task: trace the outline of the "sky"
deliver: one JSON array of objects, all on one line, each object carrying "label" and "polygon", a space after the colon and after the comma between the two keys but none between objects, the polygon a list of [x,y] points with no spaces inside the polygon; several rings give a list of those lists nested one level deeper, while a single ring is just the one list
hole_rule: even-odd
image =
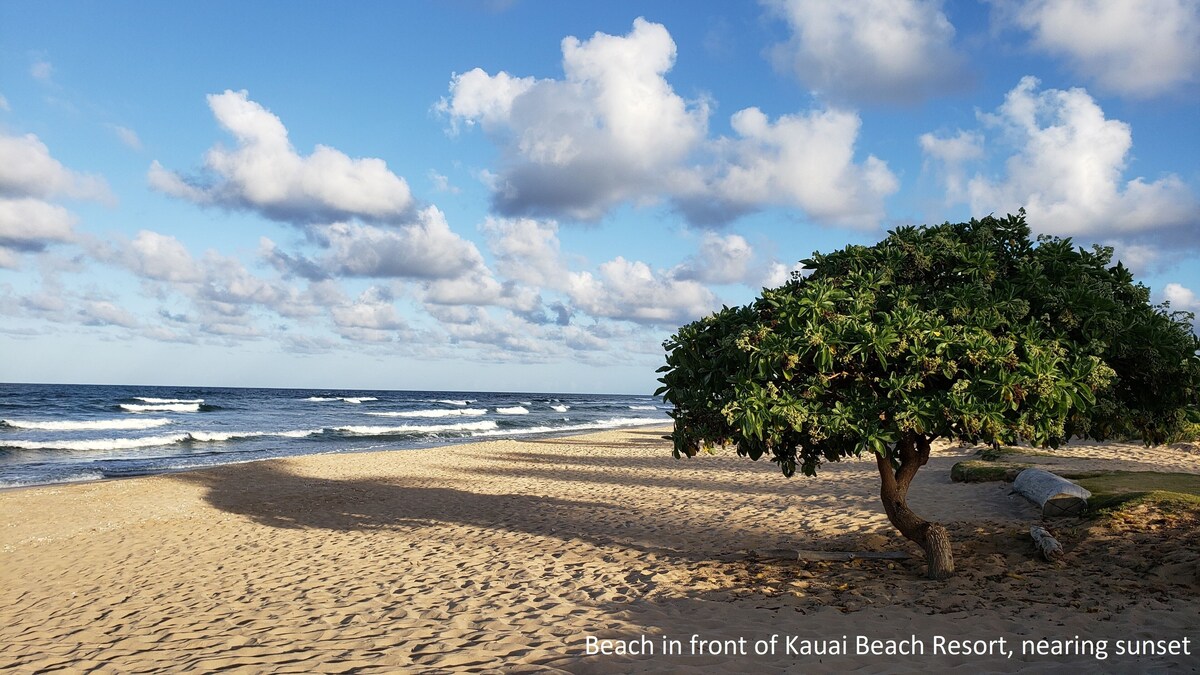
[{"label": "sky", "polygon": [[878,241],[898,225],[953,222],[1025,208],[1033,231],[1111,247],[1159,301],[1181,311],[1200,309],[1200,0],[1099,0],[651,2],[447,1],[439,2],[9,2],[0,11],[0,381],[282,387],[650,393],[664,356],[662,344],[679,326],[779,284],[811,253]]}]

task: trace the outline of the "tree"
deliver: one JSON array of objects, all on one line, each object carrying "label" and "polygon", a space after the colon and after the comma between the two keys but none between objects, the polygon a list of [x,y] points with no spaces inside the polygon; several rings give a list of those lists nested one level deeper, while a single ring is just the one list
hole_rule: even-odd
[{"label": "tree", "polygon": [[797,470],[814,477],[822,463],[874,454],[881,482],[880,497],[891,524],[925,551],[930,578],[945,578],[955,570],[946,528],[920,518],[907,504],[907,491],[935,439],[1057,447],[1071,438],[1142,438],[1147,444],[1167,442],[1194,418],[1200,399],[1200,342],[1191,330],[1192,314],[1149,305],[1149,291],[1121,263],[1111,266],[1112,248],[1076,249],[1070,240],[1043,236],[1032,242],[1023,209],[1018,215],[935,226],[901,227],[873,247],[855,246],[802,261],[808,276],[797,273],[785,286],[766,290],[748,306],[728,308],[685,326],[663,344],[668,353],[658,393],[673,405],[675,457],[726,444],[755,460],[767,455],[790,478]]}]

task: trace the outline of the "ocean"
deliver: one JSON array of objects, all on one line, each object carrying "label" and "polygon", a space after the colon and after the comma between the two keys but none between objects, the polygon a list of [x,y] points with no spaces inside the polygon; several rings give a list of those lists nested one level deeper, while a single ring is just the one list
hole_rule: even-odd
[{"label": "ocean", "polygon": [[670,422],[667,404],[651,396],[572,394],[181,387],[90,385],[0,384],[0,488],[72,482],[152,474],[296,455],[421,448],[495,438],[545,436]]}]

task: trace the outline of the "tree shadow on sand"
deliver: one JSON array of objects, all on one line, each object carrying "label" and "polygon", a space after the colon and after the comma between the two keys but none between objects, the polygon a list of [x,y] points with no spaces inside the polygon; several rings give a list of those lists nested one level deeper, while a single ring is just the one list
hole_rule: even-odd
[{"label": "tree shadow on sand", "polygon": [[[268,527],[344,531],[418,529],[448,523],[569,540],[580,540],[602,547],[616,547],[692,560],[710,560],[752,547],[747,542],[778,548],[771,540],[778,536],[800,547],[825,548],[847,544],[835,536],[806,534],[798,528],[792,536],[749,531],[741,533],[717,512],[706,517],[680,518],[678,510],[641,508],[611,491],[629,485],[626,474],[619,480],[571,464],[569,458],[554,469],[533,461],[527,467],[500,468],[468,480],[415,478],[333,479],[299,475],[290,471],[286,461],[255,462],[209,470],[176,474],[172,478],[206,487],[205,499],[213,507]],[[600,500],[558,497],[546,494],[498,494],[484,491],[491,476],[594,484]],[[761,494],[766,491],[748,489],[744,471],[713,471],[698,487],[730,493]],[[869,500],[849,504],[845,496],[807,495],[804,508],[838,510],[853,508],[873,513]],[[632,485],[658,491],[674,489],[684,504],[692,492],[687,481],[634,480]],[[792,501],[782,491],[776,506],[786,508]]]}]

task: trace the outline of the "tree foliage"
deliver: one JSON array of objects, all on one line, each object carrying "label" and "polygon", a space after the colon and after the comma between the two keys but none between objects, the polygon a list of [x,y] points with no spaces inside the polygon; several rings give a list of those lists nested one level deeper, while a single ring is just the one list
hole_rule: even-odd
[{"label": "tree foliage", "polygon": [[767,455],[790,477],[795,471],[814,476],[823,462],[871,453],[887,459],[898,473],[903,452],[940,438],[1056,447],[1071,438],[1138,437],[1151,444],[1170,440],[1196,411],[1200,389],[1200,343],[1192,331],[1189,315],[1149,304],[1149,291],[1121,264],[1112,265],[1112,248],[1077,249],[1070,240],[1043,236],[1032,242],[1022,210],[1018,215],[935,226],[899,228],[873,247],[855,246],[802,261],[806,271],[746,306],[729,308],[682,327],[663,346],[668,351],[659,393],[674,406],[674,454],[691,456],[707,446],[731,445],[754,460]]}]

